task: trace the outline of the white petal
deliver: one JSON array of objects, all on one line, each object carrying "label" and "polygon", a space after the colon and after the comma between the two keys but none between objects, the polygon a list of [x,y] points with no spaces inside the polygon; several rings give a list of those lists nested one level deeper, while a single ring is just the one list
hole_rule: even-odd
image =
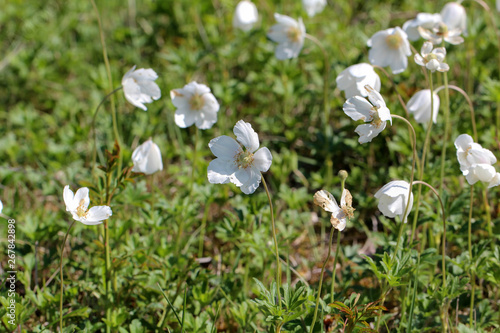
[{"label": "white petal", "polygon": [[233,131],[238,141],[246,147],[252,153],[259,148],[259,141],[258,134],[255,132],[250,124],[241,120],[235,124]]},{"label": "white petal", "polygon": [[232,138],[228,136],[220,136],[215,138],[210,141],[208,145],[213,154],[217,157],[227,160],[234,160],[235,156],[242,151],[241,146]]},{"label": "white petal", "polygon": [[268,171],[272,163],[272,155],[268,148],[264,147],[261,148],[255,152],[254,157],[254,161],[253,165],[261,172],[265,172]]},{"label": "white petal", "polygon": [[456,148],[461,150],[464,151],[468,149],[473,142],[474,142],[472,137],[470,135],[466,134],[461,134],[456,138],[455,143],[454,142]]},{"label": "white petal", "polygon": [[180,109],[180,108],[176,110],[175,115],[175,121],[176,125],[182,128],[186,128],[189,127],[194,124],[198,117],[198,111],[193,111],[189,109]]},{"label": "white petal", "polygon": [[319,206],[326,211],[329,212],[333,213],[332,216],[337,216],[341,209],[337,203],[335,199],[332,194],[325,190],[320,190],[315,193],[313,199],[314,197],[314,203]]},{"label": "white petal", "polygon": [[89,195],[89,190],[87,187],[83,187],[83,188],[78,189],[76,193],[75,194],[73,201],[77,208],[79,206],[81,201],[83,200],[83,204],[82,207],[85,211],[86,210],[90,202]]},{"label": "white petal", "polygon": [[343,106],[343,110],[346,114],[348,116],[355,121],[360,120],[367,122],[372,120],[372,106],[366,99],[359,96],[354,97],[350,98],[345,102]]},{"label": "white petal", "polygon": [[112,211],[110,207],[108,206],[97,206],[90,208],[85,217],[85,218],[80,219],[80,222],[87,225],[96,225],[102,223],[102,221],[108,219],[111,215],[112,217]]},{"label": "white petal", "polygon": [[250,178],[252,174],[252,169],[253,168],[249,167],[247,168],[243,168],[239,169],[231,175],[230,181],[234,184],[239,187],[246,183]]},{"label": "white petal", "polygon": [[261,176],[260,172],[252,167],[248,168],[248,180],[240,186],[241,191],[246,194],[250,194],[254,193],[257,188],[258,188],[261,181]]},{"label": "white petal", "polygon": [[500,185],[500,173],[496,173],[496,174],[490,181],[488,185],[488,188],[494,187]]},{"label": "white petal", "polygon": [[215,184],[224,184],[230,182],[230,177],[236,170],[237,172],[237,167],[233,161],[227,160],[221,158],[217,158],[210,162],[207,171],[207,176],[210,183]]},{"label": "white petal", "polygon": [[362,124],[358,126],[355,130],[355,131],[360,137],[357,141],[362,144],[364,143],[371,142],[373,138],[377,136],[378,134],[384,130],[386,126],[386,122],[382,122],[381,126],[377,127],[373,126],[370,122],[370,124]]},{"label": "white petal", "polygon": [[74,211],[77,209],[78,205],[79,204],[75,204],[73,192],[70,190],[69,185],[64,186],[63,197],[66,207],[66,211]]}]

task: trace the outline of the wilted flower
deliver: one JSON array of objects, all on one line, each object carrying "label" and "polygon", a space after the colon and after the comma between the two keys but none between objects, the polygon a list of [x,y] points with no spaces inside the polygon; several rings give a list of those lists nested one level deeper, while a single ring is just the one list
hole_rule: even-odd
[{"label": "wilted flower", "polygon": [[238,28],[244,31],[249,31],[258,20],[258,14],[256,5],[252,2],[247,0],[242,0],[244,1],[240,1],[236,7],[235,12],[233,18],[233,27]]},{"label": "wilted flower", "polygon": [[445,72],[449,70],[449,65],[443,62],[445,58],[446,54],[446,49],[443,47],[433,48],[433,44],[427,40],[423,45],[421,49],[421,54],[415,54],[414,59],[417,64],[421,66],[425,67],[432,72],[436,71]]},{"label": "wilted flower", "polygon": [[140,145],[134,150],[132,154],[132,160],[134,165],[131,172],[143,173],[149,175],[154,173],[163,169],[162,159],[160,150],[158,146],[150,139]]},{"label": "wilted flower", "polygon": [[374,34],[367,42],[367,46],[371,47],[369,54],[369,59],[372,64],[383,67],[390,66],[394,74],[402,73],[407,67],[408,62],[407,57],[411,55],[411,50],[407,35],[401,28],[397,27],[380,31]]},{"label": "wilted flower", "polygon": [[[259,149],[259,139],[257,134],[249,123],[240,120],[236,124],[233,131],[238,141],[235,140],[228,136],[222,136],[212,139],[209,143],[209,147],[213,153],[217,158],[211,161],[208,167],[208,179],[210,183],[217,184],[222,184],[230,182],[241,188],[242,192],[246,194],[252,194],[258,187],[261,180],[261,172],[265,172],[270,168],[272,161],[272,155],[268,148],[264,147]],[[241,147],[240,142],[245,148],[245,150]]]},{"label": "wilted flower", "polygon": [[426,29],[422,27],[423,26],[418,27],[418,31],[423,38],[428,40],[435,45],[441,44],[443,40],[451,44],[456,45],[460,44],[465,40],[459,35],[463,32],[459,28],[449,29],[445,23],[440,22],[435,25],[430,29]]},{"label": "wilted flower", "polygon": [[66,207],[66,211],[70,212],[75,220],[87,225],[96,225],[102,223],[102,221],[108,219],[112,214],[112,209],[108,206],[95,206],[87,210],[90,202],[88,188],[84,187],[77,190],[76,194],[73,193],[67,184],[64,189],[63,196]]},{"label": "wilted flower", "polygon": [[[405,223],[407,222],[407,218],[412,208],[413,202],[413,193],[411,193],[409,205],[407,211],[406,208],[408,203],[409,185],[406,181],[392,181],[385,185],[375,194],[375,198],[379,199],[378,207],[381,212],[387,217],[393,218],[397,216]],[[405,211],[406,209],[406,214],[404,217]]]},{"label": "wilted flower", "polygon": [[305,27],[301,18],[297,21],[288,16],[282,15],[275,13],[275,18],[278,23],[272,26],[267,33],[267,37],[273,41],[278,43],[275,53],[277,59],[281,60],[293,58],[298,56],[303,46],[306,33]]},{"label": "wilted flower", "polygon": [[333,227],[340,231],[343,231],[346,225],[346,220],[353,217],[354,208],[352,208],[352,197],[350,193],[347,189],[343,189],[341,200],[340,208],[336,201],[332,194],[325,190],[320,190],[314,194],[314,203],[319,206],[326,211],[332,213],[331,218],[331,223]]},{"label": "wilted flower", "polygon": [[312,17],[321,12],[325,7],[328,1],[324,0],[302,0],[303,7],[304,7],[309,17]]},{"label": "wilted flower", "polygon": [[348,99],[343,106],[343,110],[352,120],[362,120],[370,123],[360,125],[356,128],[355,132],[360,135],[359,143],[365,143],[370,141],[386,128],[386,120],[392,122],[390,111],[386,106],[385,102],[380,94],[368,85],[365,88],[368,94],[369,101],[360,96],[355,96]]},{"label": "wilted flower", "polygon": [[154,100],[158,100],[161,96],[161,91],[157,84],[154,81],[159,77],[153,69],[139,69],[135,70],[136,66],[135,65],[122,77],[122,85],[125,97],[131,104],[144,110],[148,110],[144,103],[150,103]]},{"label": "wilted flower", "polygon": [[441,12],[442,21],[450,30],[457,29],[462,32],[466,37],[467,33],[467,20],[465,8],[457,2],[448,2],[443,8]]},{"label": "wilted flower", "polygon": [[[408,111],[413,114],[414,117],[417,122],[423,124],[428,124],[431,117],[431,93],[430,89],[424,89],[414,94],[407,104]],[[440,100],[437,94],[435,92],[433,95],[433,110],[432,114],[433,118],[433,122],[436,123],[440,104]]]},{"label": "wilted flower", "polygon": [[217,113],[220,107],[219,104],[212,93],[210,92],[210,88],[203,84],[198,84],[197,82],[193,81],[182,88],[171,90],[170,94],[172,102],[177,109],[175,113],[175,122],[179,127],[184,128],[188,127],[194,124],[200,129],[210,129],[217,120]]},{"label": "wilted flower", "polygon": [[455,146],[457,149],[457,158],[459,162],[461,171],[466,178],[469,184],[472,185],[479,181],[487,183],[489,188],[500,184],[500,173],[497,173],[493,165],[498,161],[490,150],[484,148],[479,144],[474,142],[471,136],[467,134],[463,134],[458,136],[455,142]]},{"label": "wilted flower", "polygon": [[380,91],[381,83],[380,78],[371,65],[366,63],[362,63],[353,65],[347,68],[338,75],[336,79],[337,87],[341,90],[345,92],[345,97],[348,98],[355,96],[361,96],[366,97],[368,95],[364,85],[370,85],[375,91]]},{"label": "wilted flower", "polygon": [[404,23],[402,29],[407,33],[409,41],[415,41],[421,38],[418,28],[420,26],[426,29],[430,29],[437,23],[441,22],[441,15],[439,14],[423,13],[419,13],[415,19],[408,21]]}]

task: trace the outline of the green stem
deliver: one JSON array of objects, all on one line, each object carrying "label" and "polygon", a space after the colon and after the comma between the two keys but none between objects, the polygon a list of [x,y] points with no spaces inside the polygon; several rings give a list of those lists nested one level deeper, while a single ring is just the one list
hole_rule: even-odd
[{"label": "green stem", "polygon": [[[110,257],[109,236],[108,220],[104,220],[104,237],[105,255],[104,280],[105,292],[106,314],[106,332],[110,333],[111,329],[109,325],[111,321],[111,314],[112,308],[110,298],[110,288],[109,288],[111,281]],[[110,192],[111,182],[111,172],[108,172],[106,182],[106,205],[110,207],[112,195]]]},{"label": "green stem", "polygon": [[60,318],[59,322],[60,330],[61,333],[63,332],[63,292],[64,294],[63,283],[64,279],[63,274],[63,254],[66,241],[70,231],[76,220],[73,220],[65,235],[61,249],[60,260],[60,309],[59,307],[60,313]]},{"label": "green stem", "polygon": [[333,304],[334,300],[334,291],[336,276],[336,265],[339,257],[340,245],[341,232],[339,232],[337,238],[336,249],[333,266],[332,271],[332,275],[331,294],[331,301]]},{"label": "green stem", "polygon": [[329,110],[330,112],[328,100],[329,84],[329,76],[330,66],[328,58],[328,54],[323,46],[319,40],[312,35],[306,34],[305,37],[310,40],[320,48],[323,54],[324,60],[324,72],[323,95],[324,122],[325,128],[328,128],[329,120]]},{"label": "green stem", "polygon": [[488,235],[490,239],[490,241],[492,241],[491,245],[494,247],[494,241],[492,229],[492,224],[490,210],[490,206],[488,200],[488,192],[486,188],[483,188],[483,201],[485,210]]},{"label": "green stem", "polygon": [[[108,78],[109,89],[113,89],[112,78],[110,66],[108,57],[106,44],[104,36],[104,31],[103,29],[99,11],[97,6],[94,0],[90,0],[95,11],[98,23],[101,43],[103,50],[103,56],[105,64],[107,74]],[[121,141],[118,130],[115,103],[113,98],[111,98],[111,108],[112,112],[113,128],[115,139],[121,147]]]},{"label": "green stem", "polygon": [[277,269],[276,270],[276,279],[278,298],[278,302],[279,308],[281,311],[281,290],[280,292],[281,284],[281,267],[280,262],[278,242],[277,240],[275,223],[274,216],[274,212],[271,198],[269,190],[267,184],[263,175],[261,175],[262,182],[267,195],[270,207],[271,219],[272,227],[272,231],[274,242]]},{"label": "green stem", "polygon": [[[434,102],[433,79],[432,71],[429,75],[429,85],[431,97],[431,114],[426,131],[426,133],[420,166],[419,175],[419,180],[423,181],[424,172],[427,152],[430,140],[430,135],[433,123],[434,109]],[[411,235],[411,241],[413,241],[415,234],[416,226],[418,219],[421,196],[421,191],[423,185],[419,184],[418,189],[416,200],[414,219],[413,219]]]},{"label": "green stem", "polygon": [[[446,214],[443,202],[438,192],[434,187],[427,183],[422,181],[416,181],[415,184],[421,184],[427,186],[436,196],[440,204],[441,209],[442,221],[443,225],[442,248],[442,261],[441,265],[442,273],[442,289],[446,291]],[[443,306],[442,309],[443,313],[442,314],[442,319],[443,317],[442,324],[443,332],[447,332],[448,328],[447,317],[447,306]]]},{"label": "green stem", "polygon": [[[324,275],[325,268],[330,257],[331,253],[331,249],[335,228],[332,227],[330,233],[327,256],[324,261],[322,267],[320,275],[320,279],[319,283],[318,292],[315,305],[315,309],[313,319],[311,323],[310,332],[311,333],[313,333],[318,311],[320,298],[321,298],[321,294]],[[335,275],[335,267],[334,265],[333,272],[333,278]],[[340,238],[340,230],[338,233],[338,238]],[[337,250],[339,247],[337,242],[337,244]]]},{"label": "green stem", "polygon": [[194,182],[195,184],[195,177],[194,179],[195,174],[196,164],[197,154],[197,150],[199,138],[199,128],[195,126],[195,136],[193,152],[193,157],[191,175],[190,192],[190,196],[192,196],[193,192]]},{"label": "green stem", "polygon": [[474,187],[472,185],[470,188],[470,205],[468,223],[468,243],[469,259],[471,264],[470,273],[470,282],[472,286],[471,291],[470,311],[469,318],[469,325],[472,329],[473,325],[474,300],[475,284],[475,276],[474,271],[472,268],[473,263],[472,242],[471,237],[472,239],[472,220],[473,204],[474,190],[473,192]]},{"label": "green stem", "polygon": [[106,95],[101,101],[97,107],[95,111],[92,119],[91,128],[93,132],[94,136],[94,144],[92,156],[92,170],[94,170],[96,162],[97,141],[97,134],[95,126],[95,122],[97,117],[98,112],[100,108],[108,98],[116,92],[123,88],[122,86],[118,86],[120,87],[116,88],[111,92]]},{"label": "green stem", "polygon": [[[451,127],[449,107],[449,91],[447,71],[442,74],[444,78],[445,101],[444,106],[445,130],[442,145],[441,159],[440,182],[440,188],[439,186],[440,194],[442,195],[444,188],[443,189],[444,181],[445,164],[446,158],[446,154]],[[474,122],[474,130],[475,128],[475,120]],[[444,45],[444,40],[443,43]]]}]

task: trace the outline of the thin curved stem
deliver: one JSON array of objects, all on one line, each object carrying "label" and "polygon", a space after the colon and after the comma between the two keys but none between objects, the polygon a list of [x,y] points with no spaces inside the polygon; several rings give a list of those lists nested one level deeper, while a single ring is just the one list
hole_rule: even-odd
[{"label": "thin curved stem", "polygon": [[[478,140],[478,136],[476,126],[475,116],[475,112],[473,104],[470,98],[466,92],[464,90],[457,86],[449,84],[448,88],[456,91],[460,93],[466,100],[469,106],[471,117],[471,124],[472,124],[474,140],[476,141]],[[445,89],[445,86],[441,86],[435,89],[435,93],[437,93],[442,90]]]},{"label": "thin curved stem", "polygon": [[277,240],[275,223],[274,216],[274,212],[271,198],[269,190],[267,184],[263,175],[261,175],[262,182],[267,195],[270,207],[271,218],[272,226],[272,230],[275,248],[276,262],[277,266],[276,271],[276,279],[278,298],[278,305],[281,310],[281,290],[280,292],[281,284],[281,270],[279,252],[278,242]]},{"label": "thin curved stem", "polygon": [[[328,261],[330,257],[331,252],[331,248],[333,239],[333,235],[335,231],[335,227],[332,227],[330,233],[327,255],[327,256],[324,261],[322,267],[320,275],[320,279],[319,283],[318,292],[316,299],[315,308],[313,319],[311,323],[310,332],[311,333],[313,333],[318,311],[320,298],[321,298],[321,294],[325,268]],[[335,266],[333,269],[333,276],[335,276]],[[339,244],[337,242],[337,248],[339,248]],[[340,239],[340,230],[338,233]]]},{"label": "thin curved stem", "polygon": [[197,149],[199,138],[199,129],[196,125],[195,128],[195,136],[193,153],[193,157],[191,175],[190,194],[191,197],[193,193],[193,188],[195,180],[194,180],[196,165],[197,153]]},{"label": "thin curved stem", "polygon": [[[103,29],[99,11],[97,6],[94,0],[90,0],[95,11],[98,23],[101,43],[103,50],[103,56],[105,64],[107,74],[108,78],[109,89],[113,89],[112,78],[110,66],[108,57],[106,44],[104,36],[104,31]],[[121,145],[121,141],[118,130],[115,103],[113,98],[111,98],[111,104],[113,124],[113,129],[116,141]]]},{"label": "thin curved stem", "polygon": [[60,274],[60,318],[59,322],[60,330],[61,333],[63,332],[63,292],[64,294],[63,283],[64,279],[63,274],[63,254],[65,246],[66,241],[70,231],[76,220],[73,220],[65,235],[62,246],[61,245],[60,264],[60,268],[59,266]]},{"label": "thin curved stem", "polygon": [[100,108],[108,98],[116,92],[122,89],[124,87],[120,86],[119,86],[105,96],[101,101],[98,106],[97,106],[92,119],[91,128],[93,132],[94,140],[94,144],[92,156],[93,160],[92,165],[92,170],[94,169],[96,162],[97,139],[97,132],[95,127],[95,123],[97,116],[98,112]]},{"label": "thin curved stem", "polygon": [[337,238],[337,244],[334,261],[332,271],[332,275],[331,294],[331,301],[333,304],[334,300],[334,292],[336,276],[336,265],[339,257],[340,247],[341,232],[339,232]]},{"label": "thin curved stem", "polygon": [[329,82],[329,78],[330,66],[328,58],[328,54],[323,46],[319,40],[313,36],[305,33],[305,38],[310,40],[320,48],[323,54],[324,58],[324,72],[323,95],[323,100],[324,116],[325,128],[328,127],[329,119],[329,105],[328,100]]},{"label": "thin curved stem", "polygon": [[472,220],[473,204],[474,190],[473,192],[474,187],[470,185],[470,205],[468,221],[468,243],[469,259],[471,263],[470,274],[471,292],[470,310],[469,319],[469,324],[472,329],[473,325],[473,321],[474,303],[475,281],[475,276],[473,268],[472,270],[473,257],[471,236],[472,238]]},{"label": "thin curved stem", "polygon": [[398,90],[396,85],[392,78],[389,74],[384,68],[377,65],[372,65],[374,69],[375,68],[376,68],[383,72],[385,76],[389,79],[393,87],[393,88],[397,95],[400,103],[405,111],[406,115],[406,116],[409,120],[409,112],[407,108],[407,106]]}]

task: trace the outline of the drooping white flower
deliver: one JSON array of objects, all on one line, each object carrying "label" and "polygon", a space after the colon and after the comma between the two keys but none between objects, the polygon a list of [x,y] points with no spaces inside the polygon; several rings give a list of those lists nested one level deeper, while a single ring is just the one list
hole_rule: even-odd
[{"label": "drooping white flower", "polygon": [[103,220],[108,219],[112,214],[112,209],[108,206],[95,206],[87,210],[90,202],[88,188],[84,187],[77,190],[75,194],[70,190],[69,185],[66,185],[64,189],[63,196],[66,207],[66,210],[72,214],[73,219],[87,225],[94,225],[101,224]]},{"label": "drooping white flower", "polygon": [[441,22],[434,25],[434,27],[427,29],[421,26],[417,28],[421,36],[435,45],[440,45],[443,40],[453,45],[457,45],[462,43],[465,40],[460,36],[462,32],[459,28],[450,29],[445,23]]},{"label": "drooping white flower", "polygon": [[209,147],[213,153],[217,158],[211,161],[208,167],[208,179],[210,183],[217,184],[223,184],[231,182],[241,189],[243,193],[248,194],[255,192],[259,185],[261,180],[261,172],[265,172],[270,168],[272,161],[272,155],[268,148],[264,147],[259,149],[259,139],[257,134],[249,123],[240,120],[236,124],[233,131],[238,141],[228,136],[222,136],[212,139],[209,143]]},{"label": "drooping white flower", "polygon": [[340,208],[336,201],[332,194],[325,190],[320,190],[314,194],[314,203],[319,206],[326,211],[332,213],[330,221],[333,227],[340,231],[344,230],[346,226],[347,219],[353,217],[354,208],[352,208],[352,197],[350,193],[347,189],[343,189],[341,200]]},{"label": "drooping white flower", "polygon": [[321,12],[322,12],[328,2],[325,0],[302,0],[302,2],[303,6],[307,13],[309,17],[312,17]]},{"label": "drooping white flower", "polygon": [[408,21],[404,23],[402,29],[407,33],[409,41],[415,41],[421,38],[418,28],[420,26],[426,29],[430,29],[436,24],[442,21],[440,14],[422,13],[418,13],[416,18]]},{"label": "drooping white flower", "polygon": [[305,27],[301,18],[297,21],[288,16],[275,13],[274,15],[277,23],[270,28],[266,36],[273,41],[278,43],[275,52],[277,59],[282,60],[299,57],[298,56],[303,46],[306,33]]},{"label": "drooping white flower", "polygon": [[465,9],[462,5],[456,2],[448,2],[443,8],[441,12],[442,22],[447,26],[449,30],[457,29],[467,37],[467,17]]},{"label": "drooping white flower", "polygon": [[407,222],[407,218],[412,208],[413,202],[413,193],[411,193],[409,205],[405,216],[403,216],[408,203],[409,185],[406,181],[397,180],[399,181],[392,181],[385,185],[375,194],[375,198],[379,199],[378,208],[383,214],[384,216],[392,218],[398,216],[405,223]]},{"label": "drooping white flower", "polygon": [[370,85],[375,91],[380,91],[381,83],[380,78],[371,65],[366,63],[362,63],[350,66],[339,74],[336,79],[337,87],[341,90],[345,92],[345,97],[348,98],[355,96],[361,96],[365,97],[369,95],[365,89],[365,85]]},{"label": "drooping white flower", "polygon": [[180,128],[185,128],[195,124],[198,128],[203,130],[211,128],[217,120],[217,113],[220,107],[219,104],[214,96],[211,92],[210,88],[203,84],[199,84],[195,81],[193,81],[183,87],[183,88],[171,90],[170,94],[172,102],[177,109],[175,113],[175,122]]},{"label": "drooping white flower", "polygon": [[455,146],[457,149],[457,158],[459,162],[461,171],[470,185],[472,185],[479,181],[487,183],[489,188],[500,184],[500,173],[497,173],[493,165],[497,162],[497,160],[493,153],[489,150],[484,148],[479,144],[474,142],[472,137],[466,133],[458,136],[455,142]]},{"label": "drooping white flower", "polygon": [[243,0],[237,4],[233,18],[233,27],[240,29],[244,31],[249,31],[254,25],[258,20],[258,13],[256,5],[252,2],[247,0]]},{"label": "drooping white flower", "polygon": [[411,50],[407,35],[401,28],[397,27],[379,31],[374,34],[367,42],[367,46],[371,47],[369,54],[369,59],[372,64],[383,67],[390,66],[394,75],[402,72],[407,68],[408,62],[407,57],[411,55]]},{"label": "drooping white flower", "polygon": [[150,139],[145,142],[139,146],[133,151],[132,156],[133,165],[132,172],[143,173],[149,175],[154,173],[163,169],[162,158],[160,150],[158,146]]},{"label": "drooping white flower", "polygon": [[122,77],[122,85],[125,97],[129,102],[135,106],[144,110],[148,110],[144,103],[150,103],[154,100],[158,100],[161,96],[161,91],[157,84],[154,81],[159,77],[153,69],[136,69],[135,65]]},{"label": "drooping white flower", "polygon": [[433,48],[433,44],[427,40],[422,46],[420,54],[415,54],[414,59],[417,64],[421,66],[425,67],[432,72],[438,71],[445,72],[449,70],[449,66],[444,61],[446,54],[446,49],[443,47]]},{"label": "drooping white flower", "polygon": [[368,85],[365,86],[368,96],[368,100],[360,96],[355,96],[348,99],[343,106],[343,111],[352,119],[356,121],[361,120],[370,124],[364,124],[360,125],[356,128],[355,132],[360,135],[359,143],[371,142],[379,133],[385,129],[387,120],[388,121],[392,122],[390,111],[386,106],[385,102],[380,94]]},{"label": "drooping white flower", "polygon": [[[417,122],[423,124],[428,124],[431,117],[431,94],[430,89],[424,89],[414,94],[407,104],[408,111],[413,114],[414,117]],[[440,100],[438,95],[435,92],[433,95],[433,113],[432,111],[433,122],[436,123],[440,104]]]}]

